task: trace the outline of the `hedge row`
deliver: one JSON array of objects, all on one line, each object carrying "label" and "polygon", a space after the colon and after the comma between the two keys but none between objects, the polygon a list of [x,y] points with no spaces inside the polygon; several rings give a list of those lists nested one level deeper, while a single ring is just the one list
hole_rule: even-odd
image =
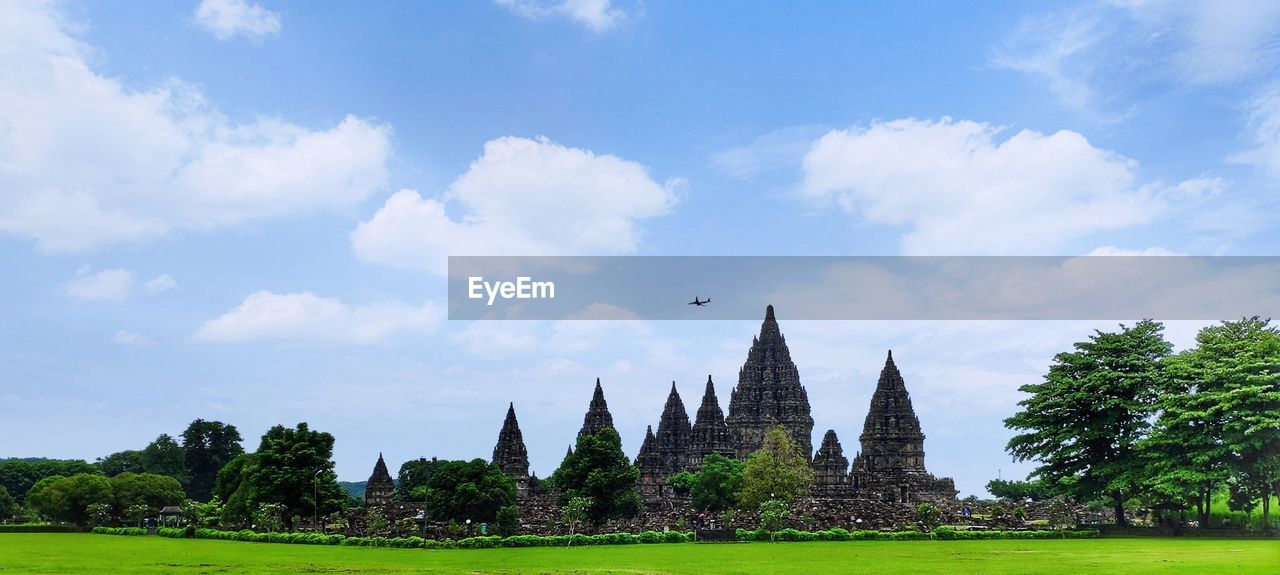
[{"label": "hedge row", "polygon": [[69,525],[33,524],[19,524],[17,525],[0,525],[0,533],[75,533],[84,531],[81,528]]},{"label": "hedge row", "polygon": [[[544,536],[526,535],[503,538],[498,536],[484,536],[442,541],[417,537],[352,537],[314,533],[258,533],[250,530],[225,531],[188,527],[184,528],[159,528],[157,534],[164,537],[210,539],[270,543],[433,549],[440,548],[461,548],[468,549],[510,547],[613,545],[660,543],[684,543],[694,541],[693,533],[676,531],[662,532],[649,531],[638,534],[622,533],[560,535]],[[145,534],[144,530],[132,528],[95,528],[94,533],[113,535],[132,535]]]},{"label": "hedge row", "polygon": [[1098,531],[1058,531],[1044,530],[1022,531],[961,531],[941,526],[930,533],[914,531],[886,532],[871,530],[850,531],[840,528],[835,528],[819,531],[802,531],[794,529],[786,529],[773,533],[762,529],[754,530],[736,529],[736,537],[738,541],[848,541],[873,540],[909,541],[913,540],[1030,539],[1066,538],[1075,539],[1097,537]]},{"label": "hedge row", "polygon": [[135,527],[94,527],[91,532],[95,534],[111,535],[134,536],[144,536],[148,534],[146,529]]}]

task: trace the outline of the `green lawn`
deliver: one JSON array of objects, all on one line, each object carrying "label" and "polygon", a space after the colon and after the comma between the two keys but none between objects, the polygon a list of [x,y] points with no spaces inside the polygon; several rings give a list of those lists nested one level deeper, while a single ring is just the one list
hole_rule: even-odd
[{"label": "green lawn", "polygon": [[972,541],[768,543],[702,545],[682,544],[469,550],[430,550],[313,546],[78,534],[0,534],[0,573],[152,574],[335,573],[351,574],[396,573],[692,573],[705,574],[758,573],[780,574],[968,572],[981,573],[1232,573],[1276,573],[1280,565],[1280,541],[1248,540],[1113,538],[1088,540]]}]

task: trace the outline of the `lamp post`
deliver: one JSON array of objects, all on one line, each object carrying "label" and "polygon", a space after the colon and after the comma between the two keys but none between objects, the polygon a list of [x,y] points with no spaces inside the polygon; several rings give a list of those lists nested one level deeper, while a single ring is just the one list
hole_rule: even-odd
[{"label": "lamp post", "polygon": [[313,475],[313,486],[314,490],[313,497],[313,529],[315,529],[319,526],[318,519],[318,476],[324,469],[317,469]]}]

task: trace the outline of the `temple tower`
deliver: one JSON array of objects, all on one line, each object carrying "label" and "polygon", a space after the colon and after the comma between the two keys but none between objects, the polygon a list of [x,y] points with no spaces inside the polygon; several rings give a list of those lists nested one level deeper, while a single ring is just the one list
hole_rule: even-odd
[{"label": "temple tower", "polygon": [[775,317],[773,306],[769,305],[759,335],[754,339],[746,361],[740,371],[738,384],[732,392],[726,422],[733,440],[736,456],[744,459],[761,447],[769,429],[778,424],[783,425],[807,458],[813,451],[811,437],[813,425],[808,398]]},{"label": "temple tower", "polygon": [[812,465],[814,469],[814,491],[818,494],[830,495],[849,487],[849,462],[843,453],[843,449],[834,430],[828,429],[825,434],[818,450],[813,457]]},{"label": "temple tower", "polygon": [[529,484],[529,462],[526,448],[516,416],[513,403],[511,403],[493,451],[492,462],[500,468],[515,481],[518,495],[523,495],[527,492]]},{"label": "temple tower", "polygon": [[890,351],[878,380],[860,438],[861,450],[854,462],[853,481],[855,487],[874,499],[909,502],[936,497],[951,498],[955,496],[954,483],[949,479],[938,479],[927,473],[924,463],[923,434],[919,420],[914,411],[904,380],[894,362]]},{"label": "temple tower", "polygon": [[664,476],[677,473],[686,469],[690,444],[691,425],[684,405],[673,382],[656,433],[657,451],[661,460],[661,469]]},{"label": "temple tower", "polygon": [[658,441],[651,426],[647,426],[646,434],[639,452],[635,461],[635,465],[640,473],[638,483],[639,492],[642,496],[651,497],[660,495],[665,481],[665,474],[662,468],[662,458],[658,448]]},{"label": "temple tower", "polygon": [[372,473],[367,481],[365,491],[365,502],[367,507],[385,507],[391,503],[394,490],[394,482],[384,461],[382,453],[380,453]]},{"label": "temple tower", "polygon": [[701,469],[703,460],[708,454],[717,453],[731,457],[735,456],[732,439],[722,411],[719,405],[711,376],[709,374],[701,404],[696,415],[696,420],[691,429],[688,468],[691,472]]},{"label": "temple tower", "polygon": [[593,435],[606,428],[614,427],[613,421],[603,394],[601,383],[598,377],[588,410],[585,415],[583,424],[578,434],[579,438],[588,435]]}]

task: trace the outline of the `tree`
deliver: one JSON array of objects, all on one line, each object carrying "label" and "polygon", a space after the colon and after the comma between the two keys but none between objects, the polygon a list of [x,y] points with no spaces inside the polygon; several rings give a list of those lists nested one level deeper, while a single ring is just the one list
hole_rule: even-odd
[{"label": "tree", "polygon": [[789,506],[787,502],[779,499],[770,499],[761,503],[759,507],[760,527],[770,533],[771,542],[774,542],[774,533],[781,528],[784,522],[789,516]]},{"label": "tree", "polygon": [[[562,508],[562,521],[568,525],[570,530],[570,536],[576,532],[576,525],[587,519],[587,513],[592,503],[588,497],[571,497]],[[570,538],[569,545],[572,545],[572,538]]]},{"label": "tree", "polygon": [[638,514],[642,506],[642,500],[634,488],[639,477],[639,472],[622,450],[620,438],[614,429],[606,428],[595,434],[584,435],[578,438],[575,450],[568,454],[550,480],[563,491],[559,503],[565,506],[572,498],[586,498],[589,502],[585,515],[595,525],[599,525],[611,519],[622,517],[633,517]]},{"label": "tree", "polygon": [[262,504],[277,504],[283,506],[282,516],[285,528],[292,529],[294,516],[309,516],[315,513],[322,515],[341,509],[347,498],[346,493],[337,482],[333,467],[332,454],[334,439],[331,434],[311,430],[304,421],[291,429],[280,425],[274,426],[264,434],[251,465],[243,465],[242,470],[243,480],[240,489],[249,488],[242,494],[251,509],[256,509]]},{"label": "tree", "polygon": [[1155,486],[1166,494],[1194,500],[1202,523],[1207,524],[1212,496],[1225,481],[1245,482],[1262,499],[1264,524],[1269,526],[1270,500],[1280,479],[1280,332],[1266,320],[1254,317],[1203,328],[1197,335],[1197,346],[1170,359],[1168,369],[1173,389],[1160,404],[1162,410],[1149,443]]},{"label": "tree", "polygon": [[119,517],[126,517],[126,510],[134,506],[141,506],[149,510],[157,511],[166,506],[177,505],[183,502],[186,496],[179,482],[174,478],[167,475],[123,473],[110,478],[115,512]]},{"label": "tree", "polygon": [[504,537],[516,535],[520,527],[519,511],[517,506],[513,505],[507,505],[498,510],[495,524],[497,535]]},{"label": "tree", "polygon": [[0,460],[0,483],[15,499],[22,501],[35,483],[44,478],[55,476],[67,477],[83,473],[96,474],[101,472],[97,467],[82,460],[59,460],[43,458],[30,458],[28,459],[10,459]]},{"label": "tree", "polygon": [[141,452],[136,450],[127,450],[113,453],[105,457],[100,458],[94,463],[106,477],[113,477],[122,473],[141,473],[145,472]]},{"label": "tree", "polygon": [[1127,525],[1123,503],[1128,494],[1142,484],[1138,446],[1148,429],[1165,381],[1163,363],[1173,348],[1162,336],[1163,324],[1145,319],[1130,327],[1121,324],[1118,332],[1095,331],[1088,341],[1075,343],[1075,351],[1058,353],[1042,383],[1025,385],[1019,389],[1031,396],[1018,403],[1022,410],[1005,421],[1005,427],[1022,432],[1009,440],[1006,450],[1019,461],[1034,460],[1040,463],[1031,475],[1052,484],[1054,490],[1083,500],[1108,495],[1112,500],[1118,525]]},{"label": "tree", "polygon": [[986,489],[992,496],[1003,499],[1020,501],[1029,499],[1033,501],[1041,501],[1053,497],[1050,488],[1040,479],[1028,481],[1004,480],[997,479],[989,481],[986,485]]},{"label": "tree", "polygon": [[924,531],[929,532],[936,528],[941,522],[942,515],[940,509],[936,506],[927,502],[922,502],[917,505],[916,510],[917,520]]},{"label": "tree", "polygon": [[5,487],[0,486],[0,523],[6,523],[17,514],[18,507],[15,499],[13,498]]},{"label": "tree", "polygon": [[187,480],[185,484],[187,492],[194,500],[205,501],[211,497],[218,472],[234,458],[244,453],[241,436],[235,426],[219,422],[195,419],[182,434],[182,446]]},{"label": "tree", "polygon": [[515,503],[516,491],[514,481],[498,466],[478,458],[471,461],[447,461],[431,477],[426,494],[426,507],[431,516],[439,520],[453,519],[459,521],[493,522],[496,518],[498,510]]},{"label": "tree", "polygon": [[689,494],[696,480],[697,475],[686,470],[667,476],[667,483],[678,495],[685,495]]},{"label": "tree", "polygon": [[743,467],[741,493],[739,497],[740,504],[746,508],[756,507],[764,502],[776,499],[788,504],[805,493],[813,482],[813,471],[804,455],[799,450],[787,431],[782,425],[776,425],[767,435],[761,448],[750,456]]},{"label": "tree", "polygon": [[407,461],[400,466],[393,496],[396,500],[421,502],[425,500],[428,482],[433,474],[446,462],[433,457],[429,460],[425,458]]},{"label": "tree", "polygon": [[144,472],[169,476],[177,479],[181,482],[186,482],[188,478],[183,448],[169,434],[162,434],[141,451],[141,461]]},{"label": "tree", "polygon": [[78,474],[70,477],[51,477],[43,479],[34,486],[28,496],[29,502],[43,515],[52,519],[84,526],[89,524],[90,516],[90,506],[96,504],[105,504],[109,506],[113,504],[113,494],[110,480],[98,474]]},{"label": "tree", "polygon": [[741,460],[713,453],[704,458],[701,470],[696,474],[691,490],[692,506],[697,510],[722,511],[733,508],[737,503],[737,496],[742,486],[744,464]]}]

